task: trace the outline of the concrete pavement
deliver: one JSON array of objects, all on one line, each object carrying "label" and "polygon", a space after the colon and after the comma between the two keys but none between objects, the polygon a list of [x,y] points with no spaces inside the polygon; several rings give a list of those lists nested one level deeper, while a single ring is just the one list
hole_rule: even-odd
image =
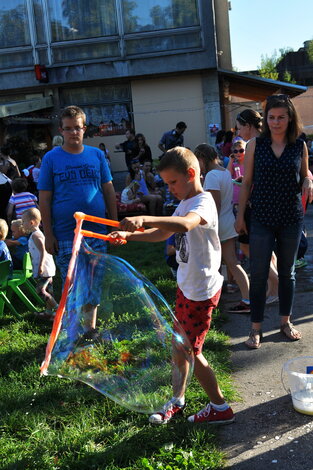
[{"label": "concrete pavement", "polygon": [[[303,333],[303,338],[297,342],[291,342],[279,332],[278,303],[266,307],[265,319],[263,327],[263,341],[260,350],[248,350],[243,343],[247,339],[250,327],[249,315],[229,314],[229,320],[225,325],[224,330],[230,337],[233,378],[242,400],[232,405],[236,414],[236,422],[232,425],[221,427],[220,434],[222,447],[228,458],[227,467],[237,470],[261,470],[272,468],[286,470],[289,466],[294,470],[313,470],[313,416],[307,416],[296,412],[293,407],[291,397],[284,390],[281,379],[282,366],[287,360],[301,356],[313,356],[313,301],[312,297],[313,287],[313,206],[310,206],[305,217],[305,223],[308,234],[309,247],[305,257],[308,262],[308,266],[297,270],[297,282],[293,321],[294,325]],[[223,294],[222,309],[226,311],[228,307],[240,299],[239,294]]]}]

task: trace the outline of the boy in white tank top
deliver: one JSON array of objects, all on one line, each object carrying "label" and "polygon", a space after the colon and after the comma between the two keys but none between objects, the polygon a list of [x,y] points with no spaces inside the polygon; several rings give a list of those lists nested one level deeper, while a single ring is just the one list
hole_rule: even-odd
[{"label": "boy in white tank top", "polygon": [[28,241],[28,246],[32,261],[33,275],[36,282],[36,290],[39,295],[46,303],[46,310],[38,314],[39,317],[52,320],[54,319],[55,311],[58,305],[53,296],[53,281],[52,279],[55,274],[56,269],[52,255],[45,250],[45,236],[39,228],[41,220],[41,216],[40,212],[37,208],[33,208],[26,211],[22,214],[22,220],[25,231],[31,234]]}]

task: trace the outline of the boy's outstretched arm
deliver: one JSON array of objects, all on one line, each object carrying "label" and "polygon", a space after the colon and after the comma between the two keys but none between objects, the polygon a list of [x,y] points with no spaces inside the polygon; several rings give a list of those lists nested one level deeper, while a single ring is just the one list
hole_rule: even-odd
[{"label": "boy's outstretched arm", "polygon": [[123,219],[120,223],[120,227],[121,229],[129,232],[133,232],[138,229],[144,227],[156,228],[160,230],[165,232],[176,233],[180,233],[187,232],[191,230],[200,224],[201,225],[207,223],[199,215],[193,212],[190,212],[184,216],[153,216],[145,215],[133,217],[128,217]]},{"label": "boy's outstretched arm", "polygon": [[[120,236],[120,237],[130,241],[143,241],[154,242],[163,241],[170,237],[174,233],[188,232],[200,224],[202,225],[206,223],[200,216],[195,213],[191,212],[184,217],[178,216],[168,216],[163,217],[157,216],[140,216],[124,218],[120,223],[121,232],[115,232],[112,234],[112,238]],[[137,232],[136,230],[143,227],[152,227],[142,232]]]},{"label": "boy's outstretched arm", "polygon": [[120,244],[119,239],[123,239],[129,241],[152,242],[158,242],[163,241],[170,237],[173,233],[161,230],[154,228],[151,229],[148,229],[143,232],[137,232],[139,231],[133,233],[128,231],[114,231],[109,234],[110,238],[117,239],[114,242],[115,246]]}]

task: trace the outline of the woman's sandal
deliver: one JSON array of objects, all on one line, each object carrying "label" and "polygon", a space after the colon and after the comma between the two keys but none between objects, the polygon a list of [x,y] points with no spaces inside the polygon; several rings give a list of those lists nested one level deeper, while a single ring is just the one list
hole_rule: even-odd
[{"label": "woman's sandal", "polygon": [[291,322],[287,322],[283,324],[282,324],[280,328],[281,333],[285,335],[288,338],[293,341],[297,341],[301,339],[302,335],[298,330],[296,330]]},{"label": "woman's sandal", "polygon": [[262,332],[262,330],[252,329],[251,330],[249,334],[249,337],[247,341],[245,341],[245,345],[250,349],[256,349],[260,348],[261,344],[261,341],[263,337]]}]

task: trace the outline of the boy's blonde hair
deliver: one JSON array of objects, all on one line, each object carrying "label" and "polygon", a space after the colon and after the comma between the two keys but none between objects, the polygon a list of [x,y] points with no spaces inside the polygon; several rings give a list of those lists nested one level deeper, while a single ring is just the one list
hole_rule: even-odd
[{"label": "boy's blonde hair", "polygon": [[40,223],[41,221],[41,214],[38,208],[32,208],[27,210],[22,214],[22,218],[26,219],[28,221],[34,220]]},{"label": "boy's blonde hair", "polygon": [[24,234],[26,234],[25,228],[24,228],[23,224],[22,219],[15,219],[17,220],[12,220],[11,225],[11,229],[14,226],[18,227],[20,231]]},{"label": "boy's blonde hair", "polygon": [[7,238],[8,230],[8,226],[7,222],[3,219],[0,219],[0,240],[5,240],[6,236]]},{"label": "boy's blonde hair", "polygon": [[182,147],[177,146],[167,151],[161,160],[156,171],[161,172],[171,168],[175,170],[180,173],[187,174],[189,168],[194,168],[196,175],[200,175],[200,168],[199,163],[196,157],[193,152],[189,149]]}]

